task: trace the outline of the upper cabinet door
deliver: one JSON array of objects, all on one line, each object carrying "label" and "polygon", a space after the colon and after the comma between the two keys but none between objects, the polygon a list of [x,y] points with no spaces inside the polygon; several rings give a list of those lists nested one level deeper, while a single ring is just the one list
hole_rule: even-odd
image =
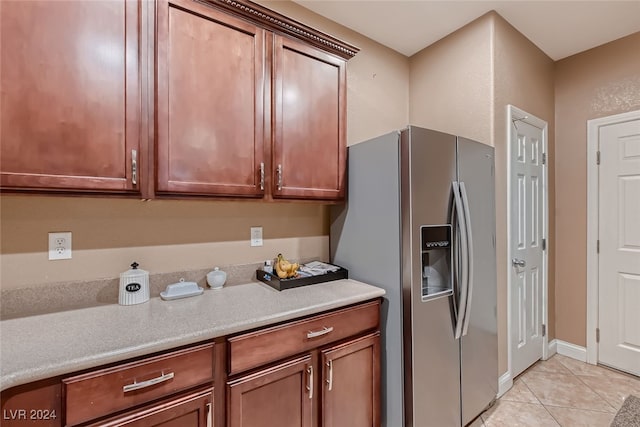
[{"label": "upper cabinet door", "polygon": [[264,194],[264,118],[265,32],[256,26],[199,3],[188,0],[158,1],[157,54],[157,133],[156,162],[157,192],[260,197]]},{"label": "upper cabinet door", "polygon": [[140,2],[119,0],[115,1],[2,1],[0,7],[0,90],[1,94],[0,153],[1,187],[6,188],[72,190],[110,192],[138,192],[139,174],[133,171],[134,149],[139,157],[140,127],[140,79],[139,54]]},{"label": "upper cabinet door", "polygon": [[285,37],[274,36],[274,93],[272,122],[274,139],[273,144],[273,197],[336,200],[344,198],[344,178],[346,150],[346,131],[345,120],[346,114],[345,91],[346,74],[345,61],[305,44]]}]

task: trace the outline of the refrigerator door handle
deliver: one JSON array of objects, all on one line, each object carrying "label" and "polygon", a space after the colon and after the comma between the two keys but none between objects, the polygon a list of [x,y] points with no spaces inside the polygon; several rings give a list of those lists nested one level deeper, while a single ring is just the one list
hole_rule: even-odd
[{"label": "refrigerator door handle", "polygon": [[460,236],[457,230],[456,209],[455,197],[453,197],[451,205],[451,212],[450,221],[452,225],[452,267],[451,272],[454,319],[457,325],[458,318],[460,314],[458,313],[459,301],[459,285],[456,285],[456,281],[461,277],[460,256]]},{"label": "refrigerator door handle", "polygon": [[474,286],[473,274],[474,272],[474,259],[473,240],[469,204],[466,189],[464,182],[459,183],[464,212],[466,232],[467,232],[467,245],[468,261],[467,265],[468,273],[468,286],[466,308],[464,315],[464,324],[462,334],[463,337],[467,334],[468,330],[471,312],[473,290]]},{"label": "refrigerator door handle", "polygon": [[461,339],[464,317],[466,311],[468,284],[468,255],[467,230],[463,213],[463,209],[460,193],[459,183],[455,180],[452,184],[454,196],[456,217],[455,218],[456,228],[459,232],[461,241],[460,248],[461,262],[460,289],[460,293],[457,311],[458,315],[456,320],[455,339]]}]

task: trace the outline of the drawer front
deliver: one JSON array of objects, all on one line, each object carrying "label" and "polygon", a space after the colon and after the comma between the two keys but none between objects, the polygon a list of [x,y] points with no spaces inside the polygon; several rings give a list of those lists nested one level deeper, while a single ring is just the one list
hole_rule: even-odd
[{"label": "drawer front", "polygon": [[65,395],[67,425],[75,425],[168,395],[187,388],[213,381],[213,343],[186,349],[68,378],[63,380]]},{"label": "drawer front", "polygon": [[380,302],[376,301],[294,322],[233,337],[229,339],[229,374],[232,375],[299,353],[367,331],[378,328],[380,317]]}]

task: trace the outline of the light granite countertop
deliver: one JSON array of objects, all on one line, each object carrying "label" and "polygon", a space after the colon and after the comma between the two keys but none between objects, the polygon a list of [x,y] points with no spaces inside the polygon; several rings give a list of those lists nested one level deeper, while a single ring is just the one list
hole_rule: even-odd
[{"label": "light granite countertop", "polygon": [[200,296],[170,301],[153,298],[147,303],[132,306],[108,305],[5,320],[0,322],[0,390],[30,382],[69,373],[235,333],[384,296],[384,290],[355,280],[345,279],[281,291],[277,291],[265,284],[257,282],[227,287],[220,290],[207,290]]}]

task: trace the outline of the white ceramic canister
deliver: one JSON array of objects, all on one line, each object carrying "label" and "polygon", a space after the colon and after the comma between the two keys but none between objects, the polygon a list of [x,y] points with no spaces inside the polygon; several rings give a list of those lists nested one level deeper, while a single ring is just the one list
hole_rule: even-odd
[{"label": "white ceramic canister", "polygon": [[150,297],[149,284],[149,272],[137,268],[139,265],[136,261],[131,264],[132,268],[125,272],[120,274],[119,299],[119,305],[131,305],[143,303],[148,301]]},{"label": "white ceramic canister", "polygon": [[214,271],[212,271],[206,274],[207,282],[212,289],[221,289],[226,281],[227,275],[224,271],[220,270],[218,267],[214,267]]}]

